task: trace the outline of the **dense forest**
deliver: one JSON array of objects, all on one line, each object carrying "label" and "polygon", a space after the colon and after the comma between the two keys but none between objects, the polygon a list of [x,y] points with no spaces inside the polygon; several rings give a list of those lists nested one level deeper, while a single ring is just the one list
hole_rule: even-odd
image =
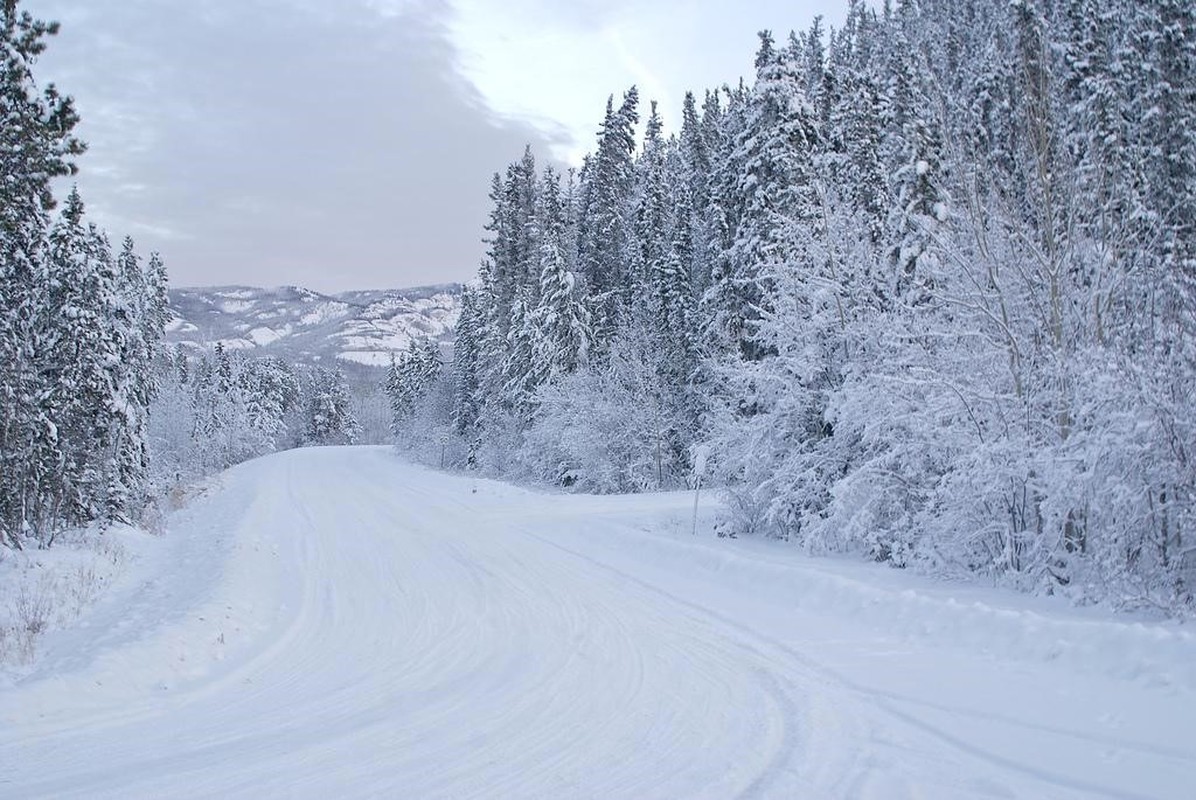
[{"label": "dense forest", "polygon": [[678,133],[666,137],[654,103],[644,105],[634,87],[608,103],[595,148],[577,172],[537,166],[530,151],[493,180],[488,253],[465,299],[453,361],[437,383],[423,358],[403,359],[394,370],[400,442],[433,458],[499,474],[603,493],[681,487],[693,482],[695,461],[709,461],[707,480],[727,486],[730,512],[723,533],[780,536],[814,552],[852,552],[899,567],[986,575],[1002,584],[1125,605],[1190,607],[1196,571],[1196,338],[1196,11],[1185,0],[951,0],[907,0],[879,8],[854,0],[841,30],[814,26],[781,40],[761,33],[754,80],[686,96]]},{"label": "dense forest", "polygon": [[[878,7],[852,0],[843,27],[759,37],[754,79],[687,96],[674,134],[634,87],[608,101],[594,149],[577,171],[537,164],[530,150],[493,179],[487,255],[465,295],[451,362],[430,342],[412,344],[385,375],[397,442],[429,463],[590,492],[621,492],[717,485],[727,490],[722,535],[783,538],[813,553],[845,553],[942,574],[979,574],[1001,584],[1123,606],[1191,610],[1196,558],[1196,9],[1182,0],[905,1]],[[61,529],[137,517],[169,487],[277,448],[353,440],[358,431],[344,374],[222,352],[193,355],[165,350],[166,273],[157,255],[143,262],[127,238],[117,249],[86,216],[77,190],[57,210],[52,190],[84,151],[70,99],[33,81],[32,68],[55,28],[7,4],[0,33],[0,200],[0,547],[48,546]]]}]

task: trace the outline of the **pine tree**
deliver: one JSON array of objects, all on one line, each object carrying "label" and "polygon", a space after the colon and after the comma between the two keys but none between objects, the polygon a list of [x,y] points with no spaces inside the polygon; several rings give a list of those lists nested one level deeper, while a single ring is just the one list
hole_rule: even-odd
[{"label": "pine tree", "polygon": [[546,380],[559,375],[572,373],[586,362],[593,340],[591,317],[575,273],[570,269],[565,256],[564,221],[560,218],[554,221],[548,221],[549,229],[543,234],[541,248],[540,303],[534,313],[535,324],[539,332],[536,338],[537,350],[533,356],[534,361],[547,371]]},{"label": "pine tree", "polygon": [[511,307],[511,320],[507,331],[506,353],[502,370],[505,380],[502,389],[503,406],[525,422],[530,421],[533,410],[532,399],[537,388],[547,376],[547,365],[536,358],[541,346],[539,341],[540,333],[535,319],[532,293],[529,288],[520,288]]},{"label": "pine tree", "polygon": [[[123,511],[134,487],[122,481],[123,446],[136,449],[143,434],[134,417],[138,398],[126,394],[132,387],[121,384],[122,345],[130,330],[119,322],[118,272],[105,235],[83,221],[84,206],[77,191],[72,191],[52,232],[42,280],[46,293],[43,303],[38,368],[46,386],[41,408],[55,424],[54,435],[41,442],[41,463],[56,463],[60,471],[44,475],[41,495],[50,500],[53,516],[42,519],[43,526],[52,525],[56,517],[71,525],[111,517]],[[125,470],[137,469],[134,464],[124,464]]]},{"label": "pine tree", "polygon": [[251,441],[251,449],[254,454],[272,452],[288,445],[296,432],[290,430],[292,413],[298,406],[301,396],[301,388],[298,376],[291,365],[276,357],[246,359],[236,374],[236,388],[244,398],[245,427]]},{"label": "pine tree", "polygon": [[947,216],[947,205],[939,187],[942,181],[941,139],[936,122],[930,114],[930,101],[920,85],[925,71],[918,58],[912,39],[915,20],[911,4],[903,3],[899,7],[884,106],[888,117],[886,124],[890,135],[880,146],[886,151],[889,173],[890,200],[889,243],[893,268],[893,291],[904,303],[927,302],[929,277],[919,263],[926,251],[933,226]]},{"label": "pine tree", "polygon": [[452,367],[453,371],[453,390],[452,423],[457,435],[473,437],[480,418],[480,400],[481,384],[479,378],[479,367],[481,327],[484,319],[478,307],[474,288],[467,286],[462,289],[461,310],[455,332]]},{"label": "pine tree", "polygon": [[817,142],[817,133],[799,69],[798,53],[791,47],[778,52],[769,33],[762,31],[757,56],[757,79],[743,108],[743,122],[727,165],[729,182],[721,199],[732,226],[715,279],[705,298],[708,331],[713,350],[754,361],[768,354],[754,339],[755,322],[768,309],[770,290],[766,270],[786,260],[779,234],[781,226],[809,216],[814,203],[811,197],[812,159]]},{"label": "pine tree", "polygon": [[303,444],[308,445],[352,444],[358,435],[359,427],[352,413],[350,395],[344,374],[339,369],[317,366],[312,368],[306,378],[305,387]]},{"label": "pine tree", "polygon": [[58,25],[35,20],[10,0],[0,10],[0,174],[5,177],[0,189],[0,475],[0,545],[21,546],[21,538],[30,532],[40,514],[37,493],[48,465],[41,462],[37,447],[54,437],[54,424],[39,407],[43,383],[35,368],[37,334],[34,327],[40,295],[37,275],[54,202],[51,193],[51,179],[75,172],[74,157],[82,153],[85,145],[71,133],[78,121],[71,99],[61,96],[52,84],[39,91],[31,70],[46,46],[46,38],[57,33]]},{"label": "pine tree", "polygon": [[147,418],[155,387],[153,372],[155,333],[149,326],[153,314],[148,282],[130,237],[126,237],[116,261],[116,298],[112,325],[119,361],[114,371],[115,392],[124,401],[119,407],[114,446],[118,489],[109,502],[115,508],[144,506],[149,464],[147,437]]},{"label": "pine tree", "polygon": [[425,338],[419,341],[410,342],[407,350],[392,359],[384,388],[392,407],[392,432],[397,433],[412,416],[439,376],[441,369],[439,346],[433,339]]},{"label": "pine tree", "polygon": [[585,221],[579,244],[580,270],[585,279],[587,293],[594,301],[594,332],[596,349],[605,349],[627,308],[630,290],[626,258],[633,233],[629,209],[634,178],[633,156],[635,151],[634,129],[638,121],[638,89],[633,86],[624,94],[622,104],[616,110],[612,97],[608,100],[606,112],[599,135],[597,152],[589,164],[585,177],[586,190],[582,214]]},{"label": "pine tree", "polygon": [[690,294],[695,299],[701,297],[709,281],[714,240],[714,232],[709,222],[710,208],[710,182],[712,170],[711,145],[703,129],[703,119],[699,117],[693,92],[687,92],[683,103],[681,132],[679,136],[674,196],[676,215],[674,241],[684,241],[684,253],[674,249],[681,261],[680,267],[690,275],[691,285]]},{"label": "pine tree", "polygon": [[657,112],[656,102],[652,102],[645,130],[643,145],[635,164],[634,205],[634,232],[625,261],[630,267],[626,278],[630,293],[630,301],[641,305],[640,309],[632,309],[634,314],[653,313],[645,304],[650,305],[654,287],[658,284],[666,263],[669,242],[666,173],[667,148],[662,136],[663,124]]}]

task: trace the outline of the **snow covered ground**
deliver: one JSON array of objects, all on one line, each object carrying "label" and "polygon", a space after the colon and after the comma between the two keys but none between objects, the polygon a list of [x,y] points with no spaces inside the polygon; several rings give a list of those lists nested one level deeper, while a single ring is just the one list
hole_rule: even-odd
[{"label": "snow covered ground", "polygon": [[947,585],[857,563],[803,558],[781,544],[722,541],[689,531],[692,494],[600,498],[542,494],[406,465],[384,447],[294,450],[241,465],[222,476],[222,486],[175,516],[166,535],[72,626],[47,634],[35,671],[0,684],[0,797],[430,797],[1191,798],[1196,782],[1196,640],[1183,625],[1136,620],[990,590]]},{"label": "snow covered ground", "polygon": [[78,529],[60,533],[52,550],[29,549],[18,551],[0,547],[0,688],[16,679],[36,657],[42,638],[46,632],[72,624],[122,571],[125,560],[143,547],[153,545],[153,538],[140,531],[119,524],[101,532],[98,528]]}]

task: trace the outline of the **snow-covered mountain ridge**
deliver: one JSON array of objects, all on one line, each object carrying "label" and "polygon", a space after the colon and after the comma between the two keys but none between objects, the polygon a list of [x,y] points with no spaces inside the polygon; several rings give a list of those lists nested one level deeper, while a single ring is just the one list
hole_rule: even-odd
[{"label": "snow-covered mountain ridge", "polygon": [[459,313],[461,287],[458,283],[404,289],[352,291],[331,295],[293,286],[266,288],[227,286],[171,289],[170,294],[171,319],[167,326],[167,342],[205,348],[220,343],[227,349],[254,350],[296,361],[324,361],[332,359],[374,366],[385,366],[394,352],[404,350],[412,340],[428,336],[440,341],[449,341]]}]

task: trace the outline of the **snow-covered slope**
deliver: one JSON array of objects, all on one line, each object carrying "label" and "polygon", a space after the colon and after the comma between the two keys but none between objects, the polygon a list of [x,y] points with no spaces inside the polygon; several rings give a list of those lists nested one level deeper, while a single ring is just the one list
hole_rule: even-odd
[{"label": "snow-covered slope", "polygon": [[602,497],[546,495],[408,466],[384,447],[294,450],[241,465],[225,474],[222,487],[177,516],[140,575],[122,582],[76,628],[51,634],[37,672],[0,691],[0,797],[382,797],[1185,798],[1196,783],[1196,641],[1182,626],[1131,620],[994,591],[937,584],[898,572],[800,556],[781,546],[690,535],[691,494]]},{"label": "snow-covered slope", "polygon": [[412,289],[357,291],[329,296],[298,287],[264,289],[239,286],[173,289],[170,294],[173,317],[167,327],[167,341],[208,346],[218,341],[230,349],[258,350],[294,361],[337,359],[380,367],[389,363],[390,353],[405,349],[413,338],[429,336],[442,341],[449,339],[459,313],[460,285],[450,284]]}]

